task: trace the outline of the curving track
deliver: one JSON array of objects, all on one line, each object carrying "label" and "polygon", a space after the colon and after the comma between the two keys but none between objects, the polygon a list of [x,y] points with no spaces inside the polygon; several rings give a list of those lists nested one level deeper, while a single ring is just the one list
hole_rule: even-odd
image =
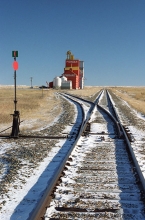
[{"label": "curving track", "polygon": [[[78,141],[79,138],[81,133],[83,132],[85,125],[87,121],[88,116],[88,112],[90,112],[90,108],[91,110],[93,105],[95,104],[87,101],[85,101],[85,105],[82,101],[82,99],[80,102],[76,101],[76,98],[63,94],[63,96],[69,100],[71,100],[77,107],[78,112],[77,115],[76,122],[73,126],[70,133],[66,135],[68,135],[68,139],[65,144],[62,148],[57,156],[56,155],[54,161],[57,162],[57,169],[55,169],[55,172],[49,183],[45,192],[35,208],[32,212],[29,217],[30,220],[35,219],[41,219],[46,209],[47,204],[48,204],[51,199],[52,191],[54,191],[55,185],[58,184],[57,181],[59,182],[61,177],[63,173],[64,167],[73,149]],[[51,169],[54,170],[54,169],[55,168]]]},{"label": "curving track", "polygon": [[47,208],[44,219],[56,219],[54,220],[63,219],[139,219],[145,219],[144,209],[145,210],[143,187],[141,183],[135,166],[128,148],[126,140],[121,126],[117,120],[114,112],[112,109],[111,101],[108,101],[109,96],[104,91],[96,105],[96,106],[93,110],[93,114],[90,115],[89,123],[86,124],[86,128],[69,157],[64,169],[63,174],[52,195],[53,198]]},{"label": "curving track", "polygon": [[[61,115],[56,119],[56,123],[50,126],[42,127],[44,128],[33,133],[33,131],[27,135],[27,139],[21,137],[21,138],[13,140],[14,139],[4,139],[0,141],[1,148],[0,161],[1,172],[0,181],[1,186],[0,187],[1,196],[0,197],[0,219],[7,220],[11,218],[13,220],[20,218],[20,215],[23,219],[27,219],[30,215],[33,220],[32,211],[34,207],[38,208],[37,204],[40,199],[45,196],[45,190],[49,188],[51,181],[52,177],[56,174],[65,158],[72,147],[80,129],[82,123],[84,112],[82,107],[78,104],[73,105],[67,101],[63,98],[59,97],[61,100],[63,110]],[[48,136],[51,138],[55,137],[57,140],[48,140]],[[60,140],[60,137],[66,137],[64,138]],[[77,118],[77,124],[75,122]]]},{"label": "curving track", "polygon": [[[19,162],[24,158],[31,162],[33,157],[33,164],[29,163],[35,171],[37,163],[45,159],[47,165],[44,172],[41,170],[42,175],[34,186],[33,185],[26,196],[16,208],[10,207],[16,200],[10,198],[11,203],[4,204],[2,210],[4,212],[10,209],[15,210],[11,216],[11,220],[20,218],[32,220],[41,219],[50,220],[68,219],[145,219],[145,206],[144,201],[145,181],[142,173],[143,167],[139,166],[131,145],[132,137],[127,128],[125,131],[116,112],[121,109],[112,107],[112,98],[106,91],[102,91],[93,103],[84,99],[67,94],[59,94],[64,97],[62,100],[66,99],[74,103],[76,107],[72,108],[67,101],[63,102],[64,108],[64,112],[59,119],[58,123],[48,128],[43,129],[33,136],[33,134],[27,135],[27,147],[25,140],[21,135],[21,140],[16,140],[16,149],[13,148],[5,152],[5,160],[9,159],[9,165],[12,165],[6,175],[3,182],[1,180],[1,188],[3,193],[7,189],[4,181],[19,177],[18,169],[22,180],[23,174],[21,171],[23,166],[24,175],[27,175],[27,167]],[[17,185],[14,182],[15,190],[19,190]],[[10,219],[6,215],[3,215],[3,219]],[[26,210],[25,206],[29,204],[30,208]],[[48,140],[48,138],[53,139],[59,140]],[[118,116],[122,116],[121,111]],[[76,117],[76,124],[75,121],[74,113]],[[60,141],[61,137],[65,140]],[[4,200],[8,193],[7,193],[3,199]],[[138,147],[134,141],[134,145]],[[12,162],[10,159],[12,154]],[[115,101],[114,105],[118,104]],[[20,186],[23,184],[20,181]]]}]

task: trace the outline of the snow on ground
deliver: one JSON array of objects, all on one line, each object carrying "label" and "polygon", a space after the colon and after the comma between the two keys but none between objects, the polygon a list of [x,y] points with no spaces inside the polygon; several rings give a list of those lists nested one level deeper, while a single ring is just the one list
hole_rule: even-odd
[{"label": "snow on ground", "polygon": [[129,129],[132,136],[133,136],[134,140],[133,144],[132,142],[131,145],[133,150],[136,158],[140,167],[141,170],[145,180],[145,159],[144,155],[145,151],[145,132],[137,129],[136,128],[132,126],[128,126]]},{"label": "snow on ground", "polygon": [[[78,176],[76,167],[78,167],[82,165],[82,161],[84,160],[84,156],[86,156],[85,152],[88,150],[88,146],[89,146],[89,150],[92,148],[94,148],[95,143],[101,141],[100,136],[96,141],[96,137],[95,136],[91,136],[91,138],[89,137],[81,137],[78,142],[76,147],[73,150],[71,156],[73,156],[73,162],[71,162],[71,169],[65,171],[65,177],[61,177],[63,184],[66,183],[66,185],[70,183],[75,183],[75,181],[73,179],[77,176]],[[59,205],[59,200],[61,200],[61,204],[62,203],[69,200],[73,202],[75,199],[75,195],[73,194],[68,194],[64,195],[63,193],[63,198],[62,200],[60,192],[55,192],[55,201],[53,200],[50,205],[50,206],[46,211],[46,219],[49,219],[50,216],[52,216],[52,214],[57,213],[57,212],[55,208],[57,205],[54,203],[58,202]],[[100,128],[98,124],[94,125],[95,128],[96,129]],[[70,192],[71,191],[73,191],[73,187],[70,186],[72,185],[69,185]],[[78,146],[81,145],[81,149],[77,150],[77,146]],[[103,129],[105,129],[108,127],[104,126]],[[59,191],[61,188],[61,186],[59,186]],[[62,189],[63,191],[63,186]],[[72,190],[70,189],[72,188]]]},{"label": "snow on ground", "polygon": [[[33,172],[32,176],[25,177],[25,183],[26,184],[22,185],[21,178],[21,170],[19,173],[20,180],[19,178],[12,184],[17,186],[17,188],[11,187],[10,185],[9,190],[9,192],[5,195],[2,196],[4,200],[1,200],[0,199],[0,203],[4,201],[4,204],[1,205],[2,209],[0,211],[0,220],[18,220],[16,219],[26,220],[29,216],[36,204],[38,199],[40,199],[44,190],[45,190],[48,184],[50,179],[52,178],[53,174],[59,165],[62,159],[68,150],[70,145],[71,148],[72,142],[74,140],[59,140],[59,141],[54,148],[50,151],[48,155]],[[4,154],[8,149],[12,148],[17,147],[16,144],[5,143],[4,144],[2,140],[0,140],[0,155]],[[65,128],[65,132],[70,133],[73,128],[73,123],[72,126],[69,126]],[[73,118],[77,118],[77,109],[74,113],[75,117]],[[57,120],[55,118],[55,120],[53,123]],[[27,170],[24,171],[27,173]],[[40,127],[41,131],[42,127]],[[75,119],[74,122],[75,124]]]},{"label": "snow on ground", "polygon": [[[75,100],[81,104],[84,110],[85,115],[85,119],[87,119],[89,117],[88,112],[91,106],[91,104],[87,103],[84,101],[78,100],[77,98],[73,97],[70,98],[73,99],[75,102]],[[65,94],[65,95],[69,97],[69,95]]]},{"label": "snow on ground", "polygon": [[[21,178],[21,170],[19,173],[19,178],[12,184],[18,186],[15,188],[10,186],[9,188],[9,192],[5,195],[3,195],[4,200],[5,204],[2,205],[2,209],[0,211],[0,220],[18,220],[16,219],[26,220],[36,205],[37,201],[41,198],[43,191],[45,190],[55,171],[58,167],[62,159],[72,145],[73,139],[71,140],[59,140],[59,141],[55,146],[49,153],[48,155],[33,172],[32,176],[25,177],[25,183],[26,184],[22,185]],[[11,144],[2,143],[2,141],[0,141],[1,146],[0,147],[0,155],[5,153],[9,148],[17,147],[15,143]],[[62,133],[69,133],[71,134],[75,130],[72,123],[72,127],[71,125],[67,126],[66,127]],[[85,110],[86,118],[87,116],[87,112],[89,108],[90,107],[83,104],[83,106]],[[77,109],[75,106],[75,110],[74,114],[75,116],[74,123],[76,122],[78,113],[77,114]],[[58,120],[57,116],[54,122],[53,120],[53,124],[57,120]],[[30,125],[25,122],[25,125],[30,126]],[[39,130],[43,130],[41,125]],[[27,170],[24,171],[27,173]],[[0,199],[0,203],[2,202]],[[50,125],[49,123],[48,128]]]},{"label": "snow on ground", "polygon": [[[40,191],[43,192],[45,189],[50,180],[58,166],[60,162],[60,157],[58,157],[58,153],[60,152],[60,155],[65,153],[68,149],[69,148],[65,146],[69,146],[73,143],[71,141],[61,140],[60,140],[57,144],[55,148],[50,151],[48,157],[43,160],[40,164],[35,170],[33,175],[29,177],[25,177],[25,181],[26,181],[25,185],[23,186],[19,179],[14,183],[20,187],[16,189],[10,186],[10,190],[7,195],[8,196],[3,195],[5,201],[5,205],[3,205],[1,210],[0,213],[0,220],[18,220],[16,219],[26,220],[28,217],[30,212],[32,211],[36,204],[37,200],[41,196]],[[142,133],[134,128],[130,126],[129,128],[130,130],[133,134],[136,140],[136,142],[134,145],[134,149],[135,151],[137,145],[142,139],[145,135],[144,132]],[[13,146],[10,144],[4,144],[1,140],[0,154],[5,154],[6,150],[12,147],[16,147],[17,146],[13,144]],[[100,125],[94,123],[94,124],[91,129],[92,132],[97,129],[98,130],[99,129],[100,131],[105,129],[104,127],[100,127]],[[71,126],[67,126],[63,132],[70,133],[70,129],[71,130],[73,125]],[[140,164],[145,167],[145,164],[141,163],[141,161],[142,155],[140,155],[138,151],[136,154],[140,161]],[[95,117],[95,113],[95,109],[91,118],[92,122]],[[87,116],[88,107],[86,107],[85,105],[85,112],[87,118]],[[59,150],[63,148],[63,152]],[[57,155],[57,160],[55,156],[56,156]],[[84,108],[84,103],[83,106]]]},{"label": "snow on ground", "polygon": [[[54,171],[51,170],[49,173],[49,169],[48,165],[52,160],[52,159],[60,148],[58,147],[59,148],[55,148],[55,150],[52,149],[49,155],[49,157],[45,158],[43,162],[40,165],[34,172],[32,176],[29,178],[25,178],[26,183],[24,189],[18,188],[17,189],[13,188],[12,187],[8,193],[9,199],[5,198],[6,202],[1,211],[0,215],[0,219],[2,220],[6,220],[11,219],[11,220],[22,219],[27,219],[31,210],[33,209],[37,202],[37,198],[41,195],[39,195],[39,191],[46,188],[48,182],[52,175]],[[20,186],[21,186],[21,183],[19,178],[15,183],[15,185]],[[53,167],[55,170],[55,163]],[[39,179],[40,175],[42,177]]]},{"label": "snow on ground", "polygon": [[99,101],[100,103],[103,98],[104,96],[104,90],[103,90],[99,99]]},{"label": "snow on ground", "polygon": [[[109,127],[104,123],[105,124],[97,123],[91,123],[90,131],[90,135],[85,137],[81,136],[76,146],[73,150],[71,154],[71,157],[73,157],[73,162],[71,162],[71,169],[69,166],[69,169],[65,171],[65,177],[63,177],[61,178],[64,185],[65,184],[75,183],[75,181],[73,179],[78,176],[77,169],[77,167],[81,166],[87,151],[94,148],[95,145],[96,147],[96,142],[100,142],[102,141],[101,136],[96,137],[95,135],[91,135],[91,133],[96,133],[96,130],[98,133],[107,132],[105,133],[110,133],[114,132],[113,125]],[[69,200],[73,202],[76,199],[75,194],[69,194],[71,193],[64,195],[63,193],[63,198],[61,197],[61,193],[56,191],[55,194],[55,201],[53,200],[50,205],[50,206],[46,211],[46,213],[45,218],[48,219],[52,214],[57,213],[57,210],[54,208],[58,205],[56,203],[60,204],[59,203],[59,200],[61,200],[61,204],[65,203],[66,201],[68,202]],[[96,117],[97,107],[95,107],[92,114],[90,119],[89,122],[92,122]],[[69,187],[69,189],[72,193],[73,191],[73,186],[72,188],[70,184]],[[81,146],[81,148],[77,149],[77,146]],[[61,186],[59,186],[59,190],[58,191],[61,189]],[[85,201],[86,201],[87,204],[87,198]],[[63,187],[62,185],[62,189],[63,191]],[[119,197],[118,201],[120,199]]]}]

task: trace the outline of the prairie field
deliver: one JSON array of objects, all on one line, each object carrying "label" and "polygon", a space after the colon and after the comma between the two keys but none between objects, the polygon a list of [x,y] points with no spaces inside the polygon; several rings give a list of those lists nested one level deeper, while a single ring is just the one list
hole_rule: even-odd
[{"label": "prairie field", "polygon": [[[21,130],[32,129],[36,129],[41,126],[46,126],[50,123],[60,114],[61,110],[61,100],[57,97],[56,92],[67,92],[63,90],[45,89],[40,89],[36,88],[30,89],[30,87],[23,86],[19,86],[17,89],[17,109],[20,113],[20,120],[24,122],[21,123]],[[14,113],[14,86],[0,86],[0,131],[12,125],[12,115],[10,115]],[[111,89],[115,94],[123,99],[128,102],[130,106],[131,106],[138,111],[145,114],[145,87],[109,87],[106,89]],[[69,93],[77,95],[84,96],[82,97],[92,96],[104,87],[92,87],[87,86],[82,90],[67,90]]]},{"label": "prairie field", "polygon": [[[64,92],[64,90],[44,89],[35,88],[31,89],[30,87],[22,86],[18,86],[16,92],[17,107],[16,108],[20,113],[20,120],[24,122],[21,123],[21,131],[24,130],[36,129],[41,126],[42,127],[47,126],[47,124],[53,121],[57,115],[59,115],[61,111],[61,103],[56,94],[56,92]],[[13,114],[15,109],[14,102],[15,96],[14,98],[15,93],[14,92],[14,86],[0,86],[0,107],[1,105],[0,112],[0,132],[7,127],[12,125],[12,115],[10,114]],[[100,88],[98,87],[88,87],[83,90],[69,90],[69,92],[77,95],[84,96],[90,96],[94,94],[100,90]]]},{"label": "prairie field", "polygon": [[[53,115],[52,112],[56,112],[56,114],[59,114],[60,109],[55,109],[56,105],[60,103],[60,101],[56,96],[53,90],[36,89],[24,88],[17,88],[16,94],[17,96],[17,104],[16,111],[17,109],[20,113],[20,120],[24,120],[25,121],[21,124],[27,127],[29,123],[34,125],[31,127],[30,125],[31,130],[33,127],[38,128],[36,124],[40,124],[43,120],[45,126],[45,123],[50,121],[50,118],[53,119]],[[0,112],[0,130],[1,130],[7,126],[10,126],[12,123],[12,115],[10,114],[13,114],[15,109],[14,102],[14,88],[12,87],[0,87],[0,107],[1,105]],[[50,116],[49,114],[51,114],[51,118]]]}]

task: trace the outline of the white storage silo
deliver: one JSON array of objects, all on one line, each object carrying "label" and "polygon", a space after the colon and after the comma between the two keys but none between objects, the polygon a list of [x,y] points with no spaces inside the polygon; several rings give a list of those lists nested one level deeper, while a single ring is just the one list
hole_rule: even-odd
[{"label": "white storage silo", "polygon": [[67,81],[67,78],[64,76],[62,76],[61,79],[62,83]]},{"label": "white storage silo", "polygon": [[60,77],[56,77],[55,80],[55,85],[56,89],[57,87],[61,87],[61,78]]},{"label": "white storage silo", "polygon": [[80,89],[83,89],[84,87],[84,78],[82,78],[84,77],[80,78]]},{"label": "white storage silo", "polygon": [[84,61],[80,61],[80,68],[82,76],[83,78],[84,76]]}]

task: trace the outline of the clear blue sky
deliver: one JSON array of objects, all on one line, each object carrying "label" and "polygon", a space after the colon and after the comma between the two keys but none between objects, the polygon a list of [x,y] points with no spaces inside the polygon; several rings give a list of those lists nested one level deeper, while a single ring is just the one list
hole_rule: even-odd
[{"label": "clear blue sky", "polygon": [[33,77],[33,85],[45,85],[46,81],[52,81],[55,76],[60,76],[63,72],[67,51],[71,50],[75,57],[85,61],[85,85],[100,86],[108,86],[112,85],[117,86],[145,86],[145,0],[0,0],[0,84],[10,85],[14,84],[12,62],[13,64],[12,50],[19,50],[19,56],[17,60],[19,63],[19,69],[17,72],[17,84],[22,85],[30,85],[30,77]]}]

